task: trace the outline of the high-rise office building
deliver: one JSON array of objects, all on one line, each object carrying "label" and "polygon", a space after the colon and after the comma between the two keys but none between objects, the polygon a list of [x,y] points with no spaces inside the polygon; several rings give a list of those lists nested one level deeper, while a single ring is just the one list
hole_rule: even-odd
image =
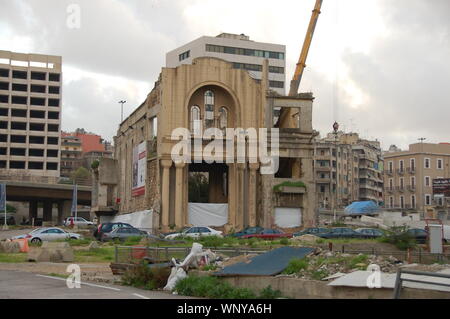
[{"label": "high-rise office building", "polygon": [[17,178],[25,176],[36,181],[43,177],[42,180],[57,179],[60,174],[60,136],[62,88],[61,57],[37,54],[28,54],[0,51],[0,174]]},{"label": "high-rise office building", "polygon": [[269,59],[269,88],[281,94],[285,95],[286,47],[283,45],[258,42],[253,41],[247,36],[243,34],[239,35],[226,33],[223,33],[215,37],[203,36],[176,49],[166,54],[166,67],[174,68],[182,64],[191,64],[194,58],[205,56],[216,57],[233,63],[233,67],[236,68],[248,70],[252,77],[259,80],[262,78],[262,67],[264,59]]}]

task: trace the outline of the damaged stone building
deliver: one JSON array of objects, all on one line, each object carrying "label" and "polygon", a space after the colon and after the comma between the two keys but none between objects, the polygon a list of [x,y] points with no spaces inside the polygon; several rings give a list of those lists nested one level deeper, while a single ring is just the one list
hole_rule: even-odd
[{"label": "damaged stone building", "polygon": [[[268,61],[263,64],[263,75],[261,80],[254,79],[247,71],[233,68],[233,64],[214,57],[200,57],[187,64],[172,68],[163,68],[158,80],[144,102],[127,118],[121,123],[114,140],[115,148],[115,159],[103,159],[94,174],[92,211],[101,218],[145,211],[151,211],[152,219],[150,228],[155,232],[181,228],[189,225],[223,227],[224,231],[237,230],[247,226],[254,226],[291,228],[312,226],[316,223],[313,163],[312,94],[300,94],[294,97],[282,96],[270,90],[268,86]],[[224,132],[226,128],[241,129],[247,150],[254,139],[247,132],[255,128],[259,139],[263,138],[259,129],[269,128],[268,136],[279,135],[279,170],[273,174],[262,174],[265,163],[251,158],[246,154],[244,159],[237,160],[236,149],[237,137],[204,136],[203,132],[209,128],[216,128]],[[189,149],[195,161],[174,161],[172,155],[174,147],[180,142],[180,137],[174,139],[171,134],[178,128],[187,128],[190,133],[188,140],[189,145],[201,145]],[[232,152],[226,149],[222,154],[223,161],[210,162],[202,155],[212,140],[219,143],[235,145]],[[277,123],[274,110],[284,109],[288,110],[288,119],[280,120],[279,130],[269,131]],[[193,175],[203,182],[203,197],[194,196]],[[268,145],[269,152],[276,145],[275,138]]]}]

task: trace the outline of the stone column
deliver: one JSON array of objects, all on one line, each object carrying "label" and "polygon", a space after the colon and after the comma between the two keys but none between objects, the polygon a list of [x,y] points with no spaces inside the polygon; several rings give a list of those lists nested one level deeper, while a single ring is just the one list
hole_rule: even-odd
[{"label": "stone column", "polygon": [[183,179],[183,170],[185,166],[185,163],[181,162],[182,163],[175,163],[176,170],[175,197],[175,222],[176,228],[180,228],[184,226],[183,217],[183,184],[184,186]]},{"label": "stone column", "polygon": [[35,221],[38,215],[38,202],[36,201],[30,201],[29,204],[29,220],[30,224],[31,224],[34,217]]},{"label": "stone column", "polygon": [[45,200],[43,206],[43,221],[50,222],[52,221],[52,211],[53,205],[52,201],[48,200]]},{"label": "stone column", "polygon": [[249,226],[251,227],[255,227],[256,225],[256,195],[257,188],[256,181],[256,174],[258,167],[259,169],[259,164],[257,163],[250,163],[249,166],[249,173],[250,171],[249,180],[249,193],[248,191],[249,196],[248,200],[249,216]]},{"label": "stone column", "polygon": [[236,195],[237,193],[238,183],[236,183],[236,165],[229,163],[228,166],[228,214],[227,231],[233,228],[236,231],[236,225],[237,205]]},{"label": "stone column", "polygon": [[246,168],[246,164],[244,163],[238,163],[237,165],[236,163],[237,169],[237,201],[238,201],[236,217],[235,216],[236,225],[236,229],[240,229],[244,227],[245,225],[245,217],[244,202],[245,198],[244,193],[244,186],[245,182],[244,177],[244,172]]},{"label": "stone column", "polygon": [[170,208],[169,204],[170,182],[170,168],[172,165],[172,161],[170,160],[162,160],[161,165],[163,169],[162,176],[162,189],[161,193],[162,203],[161,202],[162,208],[161,212],[162,218],[162,226],[165,231],[169,228],[169,218]]}]

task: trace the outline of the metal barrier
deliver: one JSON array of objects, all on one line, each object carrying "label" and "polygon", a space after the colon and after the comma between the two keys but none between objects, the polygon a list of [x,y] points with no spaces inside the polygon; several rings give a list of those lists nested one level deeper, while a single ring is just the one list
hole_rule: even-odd
[{"label": "metal barrier", "polygon": [[450,254],[434,254],[420,250],[415,252],[410,252],[408,255],[408,251],[393,251],[389,252],[383,251],[379,251],[375,249],[369,250],[345,250],[343,246],[340,252],[350,254],[363,254],[379,256],[392,256],[400,260],[407,261],[411,263],[427,264],[438,263],[450,263]]},{"label": "metal barrier", "polygon": [[450,287],[450,283],[430,282],[431,281],[413,279],[409,278],[403,278],[401,274],[409,274],[419,276],[425,276],[439,278],[443,278],[450,279],[450,274],[433,273],[409,270],[406,270],[401,268],[397,271],[397,275],[394,290],[393,299],[398,299],[400,298],[403,282],[412,282],[426,284],[439,286]]},{"label": "metal barrier", "polygon": [[[120,264],[136,264],[142,262],[143,259],[149,259],[157,263],[166,262],[170,261],[173,258],[183,260],[190,252],[192,247],[160,247],[138,246],[115,246],[115,253],[114,262]],[[234,248],[220,248],[220,249],[204,247],[204,249],[210,249],[215,253],[225,255],[229,257],[234,257],[239,255],[252,254],[260,254],[268,251],[265,249],[256,249]]]}]

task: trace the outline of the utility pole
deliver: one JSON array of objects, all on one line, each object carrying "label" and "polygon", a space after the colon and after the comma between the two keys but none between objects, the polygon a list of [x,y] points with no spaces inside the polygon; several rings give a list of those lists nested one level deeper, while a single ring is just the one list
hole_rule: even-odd
[{"label": "utility pole", "polygon": [[127,102],[124,100],[122,100],[117,103],[121,104],[121,124],[123,121],[123,105]]},{"label": "utility pole", "polygon": [[335,121],[333,125],[333,132],[335,139],[335,149],[336,167],[336,171],[335,180],[336,184],[335,189],[335,198],[333,208],[334,223],[336,223],[337,217],[337,213],[336,208],[337,210],[338,196],[338,151],[337,147],[338,143],[337,144],[338,134],[339,124]]}]

